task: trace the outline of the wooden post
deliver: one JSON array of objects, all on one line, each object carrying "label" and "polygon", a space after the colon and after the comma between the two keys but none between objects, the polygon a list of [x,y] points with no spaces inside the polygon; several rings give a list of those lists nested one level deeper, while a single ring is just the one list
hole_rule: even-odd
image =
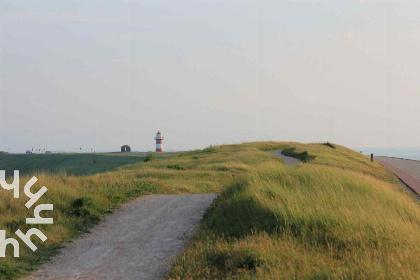
[{"label": "wooden post", "polygon": [[372,152],[371,157],[371,162],[375,161],[374,160],[374,156]]}]

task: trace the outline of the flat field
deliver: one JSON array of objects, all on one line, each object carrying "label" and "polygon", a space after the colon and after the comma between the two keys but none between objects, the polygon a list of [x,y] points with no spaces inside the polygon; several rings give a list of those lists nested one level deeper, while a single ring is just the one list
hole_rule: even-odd
[{"label": "flat field", "polygon": [[8,175],[13,174],[13,170],[19,170],[21,174],[30,174],[35,172],[58,173],[66,173],[70,175],[87,175],[114,170],[118,167],[124,165],[143,161],[145,156],[143,154],[140,156],[128,156],[127,153],[121,153],[115,157],[113,153],[95,154],[90,154],[15,154],[0,154],[0,170],[5,170]]}]

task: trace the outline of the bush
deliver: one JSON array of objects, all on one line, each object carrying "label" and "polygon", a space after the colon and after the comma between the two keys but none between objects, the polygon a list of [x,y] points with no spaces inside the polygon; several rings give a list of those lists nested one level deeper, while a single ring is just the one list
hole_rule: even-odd
[{"label": "bush", "polygon": [[281,153],[286,156],[293,157],[302,160],[302,162],[308,162],[316,157],[312,155],[309,155],[307,151],[301,152],[295,152],[296,148],[289,148],[282,150],[282,152]]},{"label": "bush", "polygon": [[72,212],[75,216],[85,218],[92,221],[98,221],[101,215],[101,212],[99,208],[98,210],[98,205],[96,205],[93,199],[89,197],[85,196],[85,197],[78,198],[73,201],[71,205]]},{"label": "bush", "polygon": [[17,268],[7,263],[0,263],[0,274],[2,279],[12,279],[19,276],[19,272]]},{"label": "bush", "polygon": [[154,160],[155,159],[156,159],[155,155],[151,153],[149,153],[144,160],[144,162],[149,162]]},{"label": "bush", "polygon": [[328,142],[326,142],[322,144],[331,148],[335,149],[335,147],[332,143]]}]

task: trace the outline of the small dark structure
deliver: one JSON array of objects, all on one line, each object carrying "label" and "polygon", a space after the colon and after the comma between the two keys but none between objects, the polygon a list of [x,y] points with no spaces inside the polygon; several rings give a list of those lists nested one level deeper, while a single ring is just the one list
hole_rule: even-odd
[{"label": "small dark structure", "polygon": [[131,151],[131,147],[127,145],[123,145],[122,147],[121,145],[121,152],[130,152]]}]

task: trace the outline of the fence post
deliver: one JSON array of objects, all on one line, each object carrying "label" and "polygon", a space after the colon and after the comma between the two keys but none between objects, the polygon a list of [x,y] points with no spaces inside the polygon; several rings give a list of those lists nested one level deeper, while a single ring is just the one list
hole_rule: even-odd
[{"label": "fence post", "polygon": [[371,162],[375,161],[374,160],[374,156],[372,152],[371,157]]}]

